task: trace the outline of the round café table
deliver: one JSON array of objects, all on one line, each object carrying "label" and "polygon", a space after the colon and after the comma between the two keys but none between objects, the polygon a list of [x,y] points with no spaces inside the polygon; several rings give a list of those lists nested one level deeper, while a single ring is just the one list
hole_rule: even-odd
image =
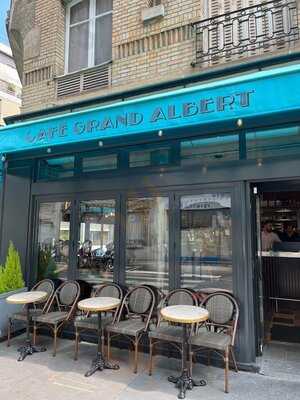
[{"label": "round caf\u00e9 table", "polygon": [[85,376],[88,377],[95,373],[98,370],[103,371],[103,369],[112,369],[116,370],[119,369],[119,365],[113,365],[108,362],[104,357],[101,351],[101,329],[102,331],[101,313],[104,312],[111,311],[117,308],[120,304],[121,300],[116,298],[110,297],[93,297],[80,301],[78,304],[78,308],[83,311],[97,313],[98,317],[98,347],[97,354],[96,358],[92,361],[92,367],[86,372]]},{"label": "round caf\u00e9 table", "polygon": [[43,291],[31,291],[29,292],[24,292],[16,294],[10,296],[6,299],[7,303],[14,304],[21,304],[25,306],[26,312],[26,323],[27,321],[26,330],[26,344],[18,349],[19,355],[18,361],[23,361],[27,355],[31,355],[34,353],[43,352],[47,349],[43,347],[38,348],[38,347],[32,345],[30,339],[30,305],[44,300],[48,297],[48,293]]},{"label": "round caf\u00e9 table", "polygon": [[186,394],[186,390],[192,390],[194,386],[205,386],[206,384],[205,380],[195,381],[190,374],[190,371],[188,367],[188,338],[189,340],[188,328],[193,324],[206,321],[208,318],[209,314],[207,310],[200,307],[188,305],[176,305],[172,306],[167,306],[161,310],[161,314],[162,318],[170,322],[182,324],[183,329],[182,358],[182,368],[181,375],[178,377],[169,376],[168,380],[176,385],[179,390],[178,399],[184,399]]}]

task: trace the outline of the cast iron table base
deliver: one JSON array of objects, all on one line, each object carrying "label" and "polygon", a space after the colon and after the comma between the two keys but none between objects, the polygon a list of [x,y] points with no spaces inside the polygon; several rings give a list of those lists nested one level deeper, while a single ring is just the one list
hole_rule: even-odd
[{"label": "cast iron table base", "polygon": [[97,352],[97,357],[93,360],[91,369],[90,370],[86,372],[85,376],[88,377],[92,375],[98,370],[102,371],[105,369],[110,369],[117,370],[119,369],[119,365],[115,364],[112,364],[105,360],[101,352]]},{"label": "cast iron table base", "polygon": [[31,344],[30,340],[26,340],[26,344],[18,349],[18,351],[20,354],[18,360],[18,361],[22,361],[29,355],[33,355],[34,353],[45,352],[46,350],[46,348],[45,347],[41,347],[39,348]]},{"label": "cast iron table base", "polygon": [[174,383],[177,389],[178,388],[179,389],[179,393],[178,398],[181,399],[185,399],[186,391],[187,390],[192,390],[194,386],[205,386],[207,381],[203,380],[197,381],[192,378],[188,372],[188,370],[183,370],[181,376],[177,377],[172,376],[168,377],[168,381]]},{"label": "cast iron table base", "polygon": [[33,355],[34,353],[45,352],[47,348],[43,347],[39,348],[35,346],[32,345],[30,339],[30,317],[29,304],[25,304],[26,310],[27,321],[26,332],[26,344],[18,349],[18,351],[20,354],[18,360],[18,361],[22,361],[29,355]]},{"label": "cast iron table base", "polygon": [[98,370],[103,371],[104,369],[108,369],[117,370],[120,368],[119,365],[109,363],[103,356],[101,350],[101,339],[102,341],[101,334],[102,328],[101,311],[99,311],[98,314],[98,350],[96,358],[93,360],[91,368],[85,373],[85,377],[88,377],[92,375]]},{"label": "cast iron table base", "polygon": [[190,374],[187,364],[188,344],[188,336],[189,338],[187,325],[185,322],[183,325],[183,332],[182,363],[182,374],[178,377],[174,377],[172,376],[168,377],[168,381],[174,383],[176,388],[180,389],[179,390],[178,399],[185,399],[186,393],[187,390],[191,390],[195,387],[200,386],[205,386],[207,381],[203,380],[198,381],[194,380]]}]

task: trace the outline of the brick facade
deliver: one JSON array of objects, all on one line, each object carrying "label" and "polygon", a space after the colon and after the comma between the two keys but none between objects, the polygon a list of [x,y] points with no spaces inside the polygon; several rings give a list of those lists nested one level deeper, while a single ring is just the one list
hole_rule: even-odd
[{"label": "brick facade", "polygon": [[[78,94],[64,95],[65,78],[60,78],[64,73],[65,21],[65,4],[69,0],[14,0],[10,11],[9,30],[11,44],[23,83],[23,112],[50,107],[58,104],[70,102],[101,95],[113,91],[117,91],[192,74],[204,68],[211,68],[220,62],[213,61],[192,67],[195,57],[195,33],[191,23],[255,4],[262,3],[255,0],[202,0],[162,0],[165,15],[146,23],[142,21],[142,10],[148,7],[148,0],[113,0],[113,8],[112,63],[109,67],[109,84],[97,90],[85,90]],[[235,57],[226,57],[221,61],[226,63],[238,62],[242,59],[246,60],[250,57],[258,57],[267,53],[285,53],[295,49],[295,44],[288,44],[269,48],[264,46],[263,50],[242,53]],[[74,81],[82,79],[75,74]],[[58,96],[57,84],[62,94]]]}]

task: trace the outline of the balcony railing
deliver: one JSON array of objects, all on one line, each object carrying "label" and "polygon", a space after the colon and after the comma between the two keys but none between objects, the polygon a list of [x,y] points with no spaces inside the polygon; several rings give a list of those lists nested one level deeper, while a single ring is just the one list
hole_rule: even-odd
[{"label": "balcony railing", "polygon": [[262,52],[273,51],[274,47],[278,49],[286,46],[291,42],[295,42],[299,39],[298,8],[298,0],[275,0],[263,3],[197,22],[194,25],[196,36],[196,53],[195,62],[198,66],[204,63],[215,63],[220,62],[222,58],[236,58],[259,54]]}]

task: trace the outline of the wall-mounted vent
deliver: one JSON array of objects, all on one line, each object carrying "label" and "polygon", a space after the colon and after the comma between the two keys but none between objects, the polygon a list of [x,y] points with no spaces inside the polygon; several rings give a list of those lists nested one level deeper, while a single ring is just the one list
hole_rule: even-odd
[{"label": "wall-mounted vent", "polygon": [[84,92],[90,91],[110,86],[111,82],[111,64],[109,63],[89,69],[77,72],[78,73],[68,74],[57,78],[57,98],[74,95],[78,95]]}]

